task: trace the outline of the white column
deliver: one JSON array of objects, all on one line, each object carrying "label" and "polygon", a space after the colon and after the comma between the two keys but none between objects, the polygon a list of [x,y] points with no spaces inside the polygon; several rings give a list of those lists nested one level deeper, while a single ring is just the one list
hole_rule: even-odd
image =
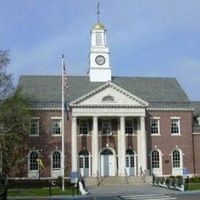
[{"label": "white column", "polygon": [[120,129],[118,133],[118,162],[119,172],[118,170],[119,174],[117,175],[121,176],[125,176],[125,168],[126,164],[125,166],[126,160],[126,151],[125,134],[125,119],[124,117],[120,117]]},{"label": "white column", "polygon": [[141,166],[143,171],[147,169],[147,145],[146,136],[145,121],[145,117],[141,117],[140,120],[140,130],[137,137],[138,154],[138,174],[140,174],[140,167],[141,169]]},{"label": "white column", "polygon": [[77,165],[77,119],[76,117],[72,117],[72,131],[71,144],[71,148],[72,164],[72,171],[76,171],[78,170]]},{"label": "white column", "polygon": [[98,119],[97,117],[93,117],[93,125],[92,140],[92,175],[93,177],[97,177],[97,176],[99,172],[97,174],[98,168]]}]

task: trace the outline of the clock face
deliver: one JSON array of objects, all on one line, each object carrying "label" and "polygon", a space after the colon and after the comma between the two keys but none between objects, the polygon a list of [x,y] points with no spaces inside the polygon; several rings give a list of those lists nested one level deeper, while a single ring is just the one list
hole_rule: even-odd
[{"label": "clock face", "polygon": [[99,55],[95,58],[95,62],[99,65],[103,65],[105,62],[105,57],[100,55]]}]

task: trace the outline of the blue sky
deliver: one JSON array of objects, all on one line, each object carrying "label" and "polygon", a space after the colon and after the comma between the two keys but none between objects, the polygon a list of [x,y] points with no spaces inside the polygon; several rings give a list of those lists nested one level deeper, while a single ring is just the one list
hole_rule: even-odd
[{"label": "blue sky", "polygon": [[[200,27],[199,23],[200,15],[200,0],[100,0],[100,20],[107,29],[107,43],[110,49],[111,55],[111,63],[114,76],[158,77],[175,77],[183,88],[191,100],[200,100]],[[89,67],[88,56],[90,49],[90,31],[92,27],[97,21],[96,9],[98,0],[0,0],[0,22],[1,26],[0,33],[0,50],[10,49],[11,64],[7,68],[13,75],[16,84],[20,75],[61,75],[61,58],[64,53],[68,75],[87,75],[88,65]]]}]

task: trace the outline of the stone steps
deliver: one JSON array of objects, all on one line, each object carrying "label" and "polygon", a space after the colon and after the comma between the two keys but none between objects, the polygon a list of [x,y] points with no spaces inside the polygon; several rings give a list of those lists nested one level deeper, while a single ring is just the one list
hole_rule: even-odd
[{"label": "stone steps", "polygon": [[86,177],[84,178],[86,186],[103,185],[135,185],[139,185],[150,184],[152,180],[152,178],[151,176],[147,176],[146,175],[145,180],[140,176],[128,177],[119,177],[115,176],[117,177]]}]

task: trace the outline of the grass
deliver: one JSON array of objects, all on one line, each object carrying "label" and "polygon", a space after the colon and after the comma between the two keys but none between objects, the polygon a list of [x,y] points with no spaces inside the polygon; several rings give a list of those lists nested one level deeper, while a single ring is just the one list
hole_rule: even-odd
[{"label": "grass", "polygon": [[[8,196],[49,196],[50,194],[49,188],[44,188],[42,189],[9,189],[8,192]],[[52,188],[51,191],[51,195],[73,195],[73,189],[72,187],[70,188],[66,188],[63,192],[61,188]],[[74,188],[74,195],[77,195],[77,190],[78,189]]]},{"label": "grass", "polygon": [[200,190],[200,183],[197,183],[191,184],[191,182],[188,186],[188,190]]}]

